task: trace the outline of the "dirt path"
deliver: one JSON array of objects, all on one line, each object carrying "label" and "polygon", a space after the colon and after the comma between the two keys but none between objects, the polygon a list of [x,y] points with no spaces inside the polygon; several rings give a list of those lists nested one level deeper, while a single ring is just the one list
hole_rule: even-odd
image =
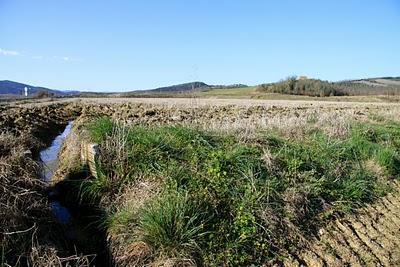
[{"label": "dirt path", "polygon": [[334,221],[324,229],[320,230],[318,237],[311,241],[308,248],[298,255],[292,255],[285,260],[284,266],[308,266],[312,267],[323,266],[400,266],[400,183],[396,182],[392,193],[370,205],[362,209],[355,215]]}]

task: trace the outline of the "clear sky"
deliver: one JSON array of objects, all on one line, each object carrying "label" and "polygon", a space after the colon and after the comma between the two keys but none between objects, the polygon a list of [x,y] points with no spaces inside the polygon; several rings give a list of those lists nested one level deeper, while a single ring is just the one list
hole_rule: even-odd
[{"label": "clear sky", "polygon": [[290,75],[306,75],[327,80],[340,80],[354,78],[385,76],[400,76],[400,0],[332,0],[328,1],[266,0],[180,0],[115,0],[0,0],[0,80],[6,79],[58,89],[116,91],[152,88],[197,80],[212,84],[246,83],[250,85],[279,80]]}]

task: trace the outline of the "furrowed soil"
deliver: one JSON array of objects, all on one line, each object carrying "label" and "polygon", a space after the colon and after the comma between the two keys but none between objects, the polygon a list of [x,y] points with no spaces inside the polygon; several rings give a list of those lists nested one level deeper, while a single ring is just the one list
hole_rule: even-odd
[{"label": "furrowed soil", "polygon": [[44,138],[42,141],[46,141],[54,135],[54,132],[58,132],[62,126],[69,120],[79,115],[82,108],[78,105],[67,103],[47,103],[43,106],[35,105],[4,105],[0,106],[0,123],[1,131],[5,132],[8,131],[18,135],[24,134]]},{"label": "furrowed soil", "polygon": [[[194,125],[214,130],[225,131],[237,131],[243,139],[251,138],[254,131],[280,129],[287,137],[302,138],[303,128],[312,126],[322,130],[330,136],[340,136],[346,133],[349,121],[388,120],[400,121],[400,105],[387,103],[351,103],[307,101],[223,100],[184,99],[74,99],[51,102],[20,104],[13,103],[0,106],[0,131],[12,133],[19,137],[25,148],[38,152],[39,147],[32,145],[34,139],[38,139],[44,143],[48,142],[68,120],[79,117],[83,120],[101,116],[110,116],[118,120],[133,124],[167,124]],[[400,266],[400,184],[395,182],[391,193],[370,205],[362,207],[355,213],[338,218],[321,228],[315,236],[308,236],[304,250],[285,254],[283,262],[284,266]],[[11,229],[6,229],[1,225],[1,236],[5,232],[25,230],[25,225],[17,226]],[[41,203],[43,210],[47,210],[45,201]],[[40,216],[50,216],[47,211]],[[21,136],[33,136],[32,140]],[[33,179],[38,179],[38,175],[32,175]],[[44,189],[42,184],[39,191]],[[44,199],[47,197],[40,192]],[[39,264],[35,266],[47,266]]]},{"label": "furrowed soil", "polygon": [[376,201],[376,203],[369,205],[358,210],[356,214],[337,219],[325,227],[320,229],[317,236],[310,239],[307,246],[300,253],[289,255],[284,262],[284,266],[394,266],[400,266],[400,185],[396,181],[393,191],[385,197]]}]

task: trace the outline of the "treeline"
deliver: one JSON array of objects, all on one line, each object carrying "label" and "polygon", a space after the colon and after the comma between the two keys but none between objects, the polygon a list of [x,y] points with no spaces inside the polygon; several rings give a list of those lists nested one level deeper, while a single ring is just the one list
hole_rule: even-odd
[{"label": "treeline", "polygon": [[313,79],[309,79],[299,80],[294,76],[293,76],[281,81],[276,83],[264,84],[259,85],[258,90],[271,93],[276,93],[296,95],[319,96],[321,97],[326,96],[337,96],[348,95],[341,90],[338,86],[333,83],[325,81]]},{"label": "treeline", "polygon": [[295,76],[291,76],[284,80],[274,83],[262,84],[257,87],[258,91],[272,93],[276,93],[296,95],[315,96],[319,97],[334,96],[357,95],[400,95],[400,86],[392,85],[384,85],[380,84],[374,85],[366,83],[351,81],[332,82],[315,79],[299,79]]},{"label": "treeline", "polygon": [[334,83],[344,92],[348,95],[400,95],[400,85],[392,85],[388,84],[386,85],[380,84],[373,80],[371,80],[369,85],[365,83],[358,81],[345,81]]}]

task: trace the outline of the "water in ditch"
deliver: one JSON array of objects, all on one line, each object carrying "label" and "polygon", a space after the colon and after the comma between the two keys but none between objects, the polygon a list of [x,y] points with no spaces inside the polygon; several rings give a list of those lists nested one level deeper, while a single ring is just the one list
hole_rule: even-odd
[{"label": "water in ditch", "polygon": [[[41,151],[39,156],[43,166],[42,171],[42,176],[43,180],[49,183],[53,175],[58,168],[59,162],[58,155],[62,144],[64,140],[71,130],[73,122],[71,120],[67,125],[61,134],[58,135],[52,142],[50,146],[45,149]],[[60,202],[52,196],[57,192],[51,191],[49,193],[50,206],[52,210],[53,214],[57,220],[66,225],[71,220],[71,216],[67,208],[63,206]]]},{"label": "water in ditch", "polygon": [[[99,230],[95,225],[99,220],[101,213],[96,206],[91,203],[81,203],[79,195],[79,183],[87,177],[87,172],[83,171],[76,174],[71,175],[56,184],[49,187],[48,198],[52,213],[55,219],[61,224],[64,231],[64,238],[69,244],[72,254],[76,253],[84,255],[96,255],[92,264],[94,266],[111,266],[111,258],[107,249],[106,240],[104,231]],[[73,123],[72,121],[67,124],[62,132],[54,138],[50,146],[40,152],[39,156],[42,164],[42,179],[50,185],[53,176],[59,166],[59,153],[64,140],[68,135],[72,128]]]}]

